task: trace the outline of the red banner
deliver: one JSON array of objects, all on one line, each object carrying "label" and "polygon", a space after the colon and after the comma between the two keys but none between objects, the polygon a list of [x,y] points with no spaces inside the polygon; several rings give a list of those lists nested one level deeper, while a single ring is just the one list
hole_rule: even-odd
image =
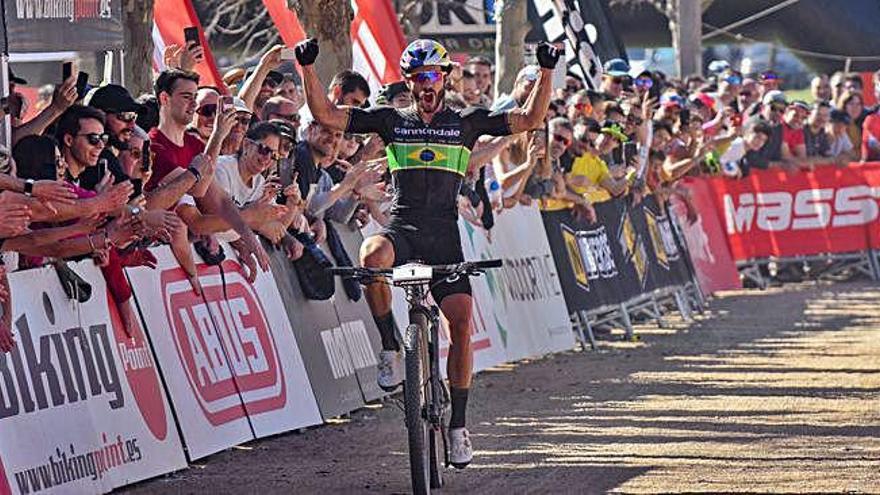
[{"label": "red banner", "polygon": [[708,181],[687,179],[683,183],[690,193],[690,198],[698,215],[695,221],[691,222],[687,217],[687,207],[678,197],[672,197],[671,212],[676,215],[683,234],[694,270],[703,293],[710,294],[724,290],[731,290],[741,288],[739,275],[729,249],[724,229],[715,210]]},{"label": "red banner", "polygon": [[225,91],[225,86],[219,73],[216,64],[200,23],[190,0],[179,1],[173,0],[155,0],[154,7],[154,29],[153,36],[155,48],[154,59],[154,65],[160,70],[164,69],[162,56],[165,46],[173,44],[184,46],[185,42],[183,30],[187,27],[194,26],[199,28],[201,45],[204,49],[205,61],[195,67],[195,71],[201,76],[200,85],[205,86],[213,86]]},{"label": "red banner", "polygon": [[712,198],[722,226],[726,233],[731,253],[736,261],[772,257],[780,257],[861,251],[880,244],[880,226],[876,223],[880,215],[880,167],[876,164],[863,165],[853,164],[848,167],[824,166],[809,172],[788,173],[780,170],[757,171],[741,181],[724,178],[695,179],[708,185],[707,192]]}]

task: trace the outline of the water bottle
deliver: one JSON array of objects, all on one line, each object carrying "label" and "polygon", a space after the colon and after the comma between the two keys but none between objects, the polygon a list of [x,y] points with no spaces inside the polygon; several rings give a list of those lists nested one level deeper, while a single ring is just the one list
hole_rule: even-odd
[{"label": "water bottle", "polygon": [[488,185],[487,190],[490,201],[493,207],[496,211],[502,207],[503,192],[499,183],[496,179],[492,178]]}]

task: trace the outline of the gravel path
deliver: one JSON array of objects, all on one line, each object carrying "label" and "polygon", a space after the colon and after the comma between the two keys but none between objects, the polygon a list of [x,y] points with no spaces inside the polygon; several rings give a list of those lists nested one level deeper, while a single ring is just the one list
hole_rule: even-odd
[{"label": "gravel path", "polygon": [[[466,470],[447,473],[448,486],[440,493],[518,494],[527,493],[790,492],[880,492],[880,286],[861,283],[828,285],[807,284],[762,292],[733,292],[713,300],[709,311],[692,326],[673,320],[672,329],[639,328],[639,343],[603,342],[599,352],[571,352],[536,361],[507,365],[479,375],[472,396],[469,423],[476,450],[475,462]],[[204,459],[190,469],[128,489],[126,493],[260,493],[406,493],[410,488],[401,411],[392,405],[370,407],[330,426],[258,441]]]}]

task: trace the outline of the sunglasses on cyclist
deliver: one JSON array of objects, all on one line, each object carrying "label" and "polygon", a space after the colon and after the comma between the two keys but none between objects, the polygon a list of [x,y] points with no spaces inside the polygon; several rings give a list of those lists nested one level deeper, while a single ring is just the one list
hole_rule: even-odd
[{"label": "sunglasses on cyclist", "polygon": [[249,139],[247,140],[257,147],[257,153],[262,156],[270,156],[276,160],[281,159],[280,153],[267,145],[261,142]]},{"label": "sunglasses on cyclist", "polygon": [[87,133],[83,134],[76,134],[79,136],[86,137],[88,143],[93,146],[97,146],[99,144],[106,145],[109,140],[109,135],[106,133]]},{"label": "sunglasses on cyclist", "polygon": [[216,114],[218,106],[217,104],[206,104],[196,110],[199,115],[205,117],[212,117]]},{"label": "sunglasses on cyclist", "polygon": [[138,114],[135,112],[114,112],[113,114],[115,118],[123,122],[128,123],[134,122],[137,118]]},{"label": "sunglasses on cyclist", "polygon": [[428,83],[432,84],[437,82],[441,80],[443,73],[439,71],[426,71],[409,75],[408,78],[413,81],[417,83]]}]

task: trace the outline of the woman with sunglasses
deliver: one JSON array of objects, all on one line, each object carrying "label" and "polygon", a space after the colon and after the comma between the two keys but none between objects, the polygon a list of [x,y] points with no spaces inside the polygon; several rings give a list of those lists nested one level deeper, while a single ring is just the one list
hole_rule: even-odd
[{"label": "woman with sunglasses", "polygon": [[[314,65],[319,50],[317,40],[309,39],[296,46],[296,57],[301,66],[307,103],[315,119],[323,125],[341,131],[358,134],[378,133],[385,143],[395,193],[390,223],[382,233],[366,240],[361,249],[361,264],[368,268],[390,267],[418,258],[427,263],[442,264],[464,261],[457,223],[457,197],[463,180],[469,169],[469,156],[480,135],[504,135],[520,133],[542,125],[552,94],[552,73],[561,52],[551,44],[538,44],[536,55],[541,68],[538,80],[524,106],[505,112],[490,113],[487,109],[473,107],[460,111],[451,110],[444,105],[444,85],[453,65],[444,47],[435,41],[422,39],[412,42],[401,56],[400,65],[414,102],[409,108],[375,107],[368,110],[334,105],[327,97]],[[469,281],[464,277],[453,283],[440,283],[432,292],[450,326],[452,340],[447,367],[451,390],[452,415],[449,428],[450,462],[461,469],[472,460],[472,449],[465,425],[465,411],[471,382],[472,354],[470,347],[472,299]],[[403,381],[403,359],[395,334],[390,288],[382,284],[372,284],[365,288],[366,298],[382,337],[378,380],[381,387],[391,391]]]}]

